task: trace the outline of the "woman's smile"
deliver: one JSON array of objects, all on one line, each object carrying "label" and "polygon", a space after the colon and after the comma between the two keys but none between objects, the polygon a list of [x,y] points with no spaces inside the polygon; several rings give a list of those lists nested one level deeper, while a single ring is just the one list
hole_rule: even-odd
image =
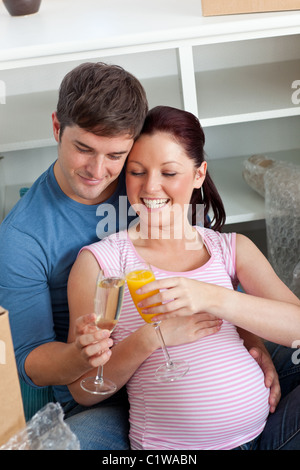
[{"label": "woman's smile", "polygon": [[141,199],[143,203],[149,210],[160,209],[166,206],[170,200],[169,198],[141,198]]}]

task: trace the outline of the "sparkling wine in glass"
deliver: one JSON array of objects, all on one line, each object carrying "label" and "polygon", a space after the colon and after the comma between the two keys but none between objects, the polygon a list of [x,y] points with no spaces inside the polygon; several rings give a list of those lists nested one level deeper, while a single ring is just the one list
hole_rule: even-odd
[{"label": "sparkling wine in glass", "polygon": [[[184,376],[189,371],[189,365],[184,361],[172,361],[171,359],[163,338],[160,327],[160,321],[152,322],[152,318],[157,314],[148,314],[141,311],[137,304],[142,300],[159,292],[158,290],[152,291],[150,293],[138,295],[135,291],[146,284],[155,280],[155,277],[151,267],[148,263],[141,263],[143,262],[130,266],[126,270],[126,280],[133,301],[140,315],[147,323],[151,323],[155,329],[165,358],[165,363],[160,366],[156,371],[155,377],[158,381],[165,382],[172,382]],[[152,304],[154,306],[160,304]]]},{"label": "sparkling wine in glass", "polygon": [[[96,286],[96,290],[94,302],[96,317],[96,326],[100,329],[107,329],[112,332],[118,322],[122,307],[125,282],[125,277],[123,272],[110,269],[112,270],[106,270],[105,275],[101,270],[98,276]],[[103,378],[103,366],[99,366],[96,377],[87,377],[81,381],[81,387],[86,391],[95,394],[105,395],[114,392],[117,387],[112,381]]]}]

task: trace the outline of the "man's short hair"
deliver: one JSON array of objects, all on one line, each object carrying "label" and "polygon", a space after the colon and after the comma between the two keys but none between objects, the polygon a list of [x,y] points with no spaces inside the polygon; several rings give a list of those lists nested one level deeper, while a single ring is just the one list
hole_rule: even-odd
[{"label": "man's short hair", "polygon": [[60,87],[57,108],[57,117],[60,123],[60,138],[65,127],[76,125],[97,135],[108,136],[115,136],[119,134],[128,134],[135,139],[139,134],[148,110],[148,105],[145,91],[137,78],[119,66],[98,62],[96,63],[84,63],[71,70],[64,78]]}]

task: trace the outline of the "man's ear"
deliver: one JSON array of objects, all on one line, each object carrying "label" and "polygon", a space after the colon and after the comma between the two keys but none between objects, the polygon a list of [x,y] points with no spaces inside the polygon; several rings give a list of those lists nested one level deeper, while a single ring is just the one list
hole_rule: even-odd
[{"label": "man's ear", "polygon": [[57,113],[53,111],[52,116],[53,134],[56,141],[59,143],[60,139],[59,137],[60,135],[60,123],[57,117]]},{"label": "man's ear", "polygon": [[199,189],[202,185],[205,179],[207,168],[207,162],[205,161],[203,161],[201,165],[201,166],[196,169],[195,179],[194,186],[195,189]]}]

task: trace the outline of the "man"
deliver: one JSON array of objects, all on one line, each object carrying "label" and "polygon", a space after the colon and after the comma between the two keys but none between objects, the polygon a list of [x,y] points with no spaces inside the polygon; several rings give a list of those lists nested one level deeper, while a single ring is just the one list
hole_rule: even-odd
[{"label": "man", "polygon": [[[127,156],[142,126],[148,107],[145,92],[137,79],[120,67],[101,63],[87,63],[79,66],[67,74],[60,87],[57,109],[52,116],[54,136],[58,144],[58,159],[38,179],[13,209],[0,226],[0,304],[9,310],[11,326],[17,364],[21,379],[33,387],[53,384],[55,399],[65,406],[66,417],[75,410],[66,384],[71,383],[86,370],[86,365],[78,355],[78,349],[72,344],[67,344],[68,324],[67,282],[70,269],[81,247],[127,226],[129,220],[124,178],[122,171]],[[128,416],[114,404],[111,411],[108,401],[102,414],[97,434],[106,441],[94,444],[96,448],[118,449],[127,448]],[[114,216],[109,218],[106,210],[109,206],[114,208]],[[88,438],[89,446],[93,448],[93,439]],[[87,423],[83,418],[79,424],[84,427]],[[101,433],[101,425],[106,431]]]}]

